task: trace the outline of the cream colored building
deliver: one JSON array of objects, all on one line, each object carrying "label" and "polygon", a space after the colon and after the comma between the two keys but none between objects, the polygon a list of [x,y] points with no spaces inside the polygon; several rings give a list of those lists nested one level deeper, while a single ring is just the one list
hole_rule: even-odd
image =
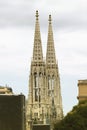
[{"label": "cream colored building", "polygon": [[4,87],[5,86],[0,86],[0,94],[13,94],[12,89],[12,88],[6,86]]},{"label": "cream colored building", "polygon": [[78,97],[79,101],[86,100],[87,100],[87,79],[85,80],[78,80]]},{"label": "cream colored building", "polygon": [[85,80],[78,80],[78,99],[79,101],[87,99],[87,79]]},{"label": "cream colored building", "polygon": [[56,120],[60,120],[64,117],[63,116],[62,100],[61,93],[60,78],[59,73],[58,66],[55,54],[54,40],[53,37],[52,22],[51,15],[49,15],[48,34],[47,43],[46,60],[44,60],[43,55],[41,37],[40,31],[39,18],[38,11],[36,11],[36,20],[35,27],[34,42],[33,53],[33,57],[31,62],[29,78],[29,92],[27,104],[26,117],[26,122],[27,130],[30,130],[31,128],[32,123],[45,124],[53,124],[51,123]]}]

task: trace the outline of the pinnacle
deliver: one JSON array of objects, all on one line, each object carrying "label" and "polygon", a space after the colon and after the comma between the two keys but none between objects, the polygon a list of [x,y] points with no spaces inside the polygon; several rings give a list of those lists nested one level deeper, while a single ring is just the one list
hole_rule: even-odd
[{"label": "pinnacle", "polygon": [[36,20],[38,20],[38,15],[39,17],[38,13],[38,10],[36,10]]},{"label": "pinnacle", "polygon": [[51,20],[51,15],[49,15],[49,24],[51,24],[52,18]]}]

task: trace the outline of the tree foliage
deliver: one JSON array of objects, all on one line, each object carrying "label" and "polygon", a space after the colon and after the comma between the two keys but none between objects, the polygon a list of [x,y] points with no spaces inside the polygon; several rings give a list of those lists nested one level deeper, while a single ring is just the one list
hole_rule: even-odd
[{"label": "tree foliage", "polygon": [[59,122],[55,123],[54,126],[54,130],[87,130],[87,100],[79,102],[79,104],[73,107],[72,111],[69,112],[64,118],[64,119]]}]

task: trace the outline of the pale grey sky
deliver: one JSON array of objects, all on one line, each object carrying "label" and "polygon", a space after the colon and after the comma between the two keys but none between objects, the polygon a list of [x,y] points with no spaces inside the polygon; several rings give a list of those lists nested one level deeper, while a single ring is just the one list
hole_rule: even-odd
[{"label": "pale grey sky", "polygon": [[87,0],[43,0],[31,0],[0,0],[0,85],[6,85],[6,84],[13,88],[14,93],[24,93],[27,97],[28,91],[28,78],[30,69],[30,65],[32,56],[33,44],[34,35],[35,23],[35,13],[37,9],[39,12],[39,17],[40,27],[44,56],[45,58],[47,40],[48,22],[48,15],[50,14],[52,15],[52,19],[54,38],[55,48],[56,52],[56,56],[58,60],[59,72],[60,72],[61,86],[63,104],[64,112],[65,114],[70,111],[75,104],[77,104],[78,89],[77,84],[79,79],[87,79]]}]

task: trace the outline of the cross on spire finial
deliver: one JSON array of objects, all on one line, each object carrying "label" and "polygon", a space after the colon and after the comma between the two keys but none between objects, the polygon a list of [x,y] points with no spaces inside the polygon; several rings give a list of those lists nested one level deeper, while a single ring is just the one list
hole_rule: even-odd
[{"label": "cross on spire finial", "polygon": [[51,24],[52,18],[51,20],[51,15],[49,15],[49,24]]},{"label": "cross on spire finial", "polygon": [[36,10],[36,20],[38,20],[38,15],[39,17],[38,13],[38,10]]}]

